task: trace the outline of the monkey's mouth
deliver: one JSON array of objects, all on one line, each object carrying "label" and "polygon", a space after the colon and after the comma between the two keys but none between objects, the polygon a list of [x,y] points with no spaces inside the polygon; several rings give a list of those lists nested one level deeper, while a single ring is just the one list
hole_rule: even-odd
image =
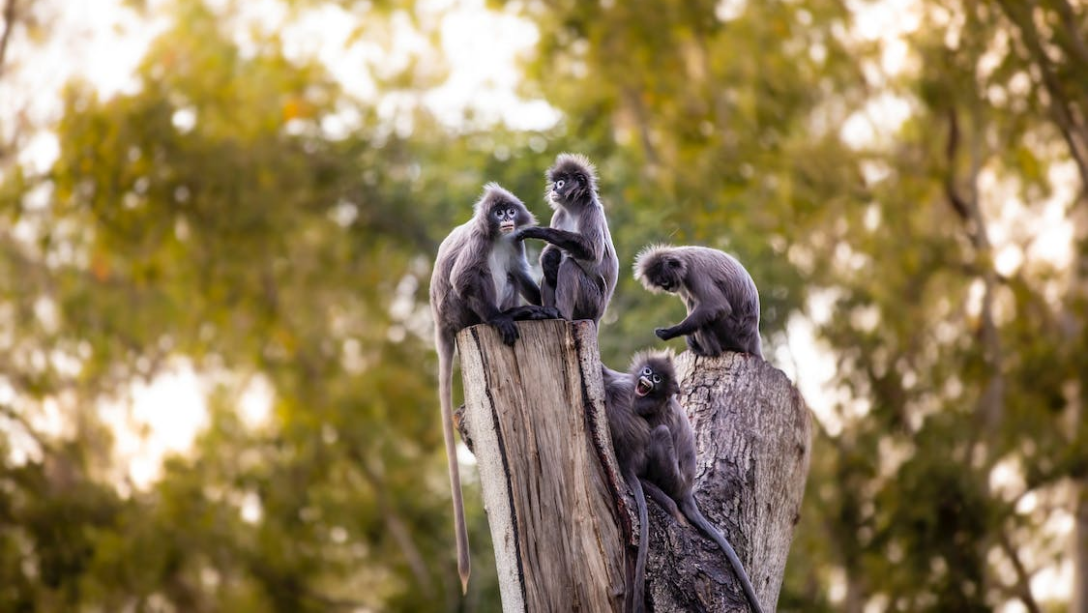
[{"label": "monkey's mouth", "polygon": [[510,221],[500,222],[499,228],[501,233],[505,234],[509,234],[515,230],[515,223]]},{"label": "monkey's mouth", "polygon": [[636,395],[640,397],[645,397],[654,389],[654,385],[649,378],[640,375],[635,391]]}]

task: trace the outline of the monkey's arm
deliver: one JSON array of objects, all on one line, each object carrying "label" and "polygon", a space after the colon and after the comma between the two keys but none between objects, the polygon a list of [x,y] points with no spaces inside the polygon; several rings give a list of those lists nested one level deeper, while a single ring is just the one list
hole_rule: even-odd
[{"label": "monkey's arm", "polygon": [[541,295],[539,286],[532,278],[526,266],[517,266],[511,274],[513,283],[517,288],[519,293],[532,305],[541,306]]},{"label": "monkey's arm", "polygon": [[510,315],[501,312],[495,302],[492,282],[490,272],[485,268],[467,268],[453,271],[453,287],[465,302],[470,310],[474,312],[480,320],[496,327],[502,337],[504,344],[512,346],[518,337],[518,331],[513,319]]},{"label": "monkey's arm", "polygon": [[682,322],[670,327],[655,329],[655,334],[663,340],[669,340],[678,336],[691,334],[715,321],[729,316],[732,312],[732,307],[728,300],[718,287],[713,282],[702,278],[696,274],[689,274],[687,281],[691,294],[697,298],[698,304]]},{"label": "monkey's arm", "polygon": [[543,240],[567,252],[573,257],[580,260],[599,261],[603,250],[591,238],[581,234],[553,228],[530,227],[518,230],[515,238],[519,240],[530,238]]}]

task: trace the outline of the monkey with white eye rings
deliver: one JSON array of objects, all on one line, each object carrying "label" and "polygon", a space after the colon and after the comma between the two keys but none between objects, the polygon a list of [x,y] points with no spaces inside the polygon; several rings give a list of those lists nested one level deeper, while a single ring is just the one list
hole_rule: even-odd
[{"label": "monkey with white eye rings", "polygon": [[622,478],[631,490],[635,500],[639,525],[638,547],[634,569],[629,569],[626,580],[624,611],[628,613],[643,613],[645,605],[644,600],[645,569],[648,538],[648,523],[646,502],[640,478],[647,470],[647,465],[650,430],[648,422],[632,412],[635,385],[633,377],[625,373],[612,370],[602,365],[602,377],[605,394],[605,405],[615,454]]},{"label": "monkey with white eye rings", "polygon": [[[524,245],[513,237],[519,227],[535,223],[535,219],[518,198],[495,183],[485,185],[483,196],[475,203],[473,218],[452,231],[440,245],[431,278],[430,301],[435,327],[435,339],[439,362],[440,399],[444,438],[453,497],[459,576],[466,591],[470,568],[469,553],[452,422],[452,368],[456,334],[466,327],[483,323],[495,325],[505,345],[513,345],[518,337],[515,319],[560,318],[557,310],[540,308],[540,291],[530,274]],[[531,305],[518,306],[520,294]]]},{"label": "monkey with white eye rings", "polygon": [[763,357],[758,329],[760,313],[758,290],[751,276],[739,261],[724,252],[706,247],[655,245],[646,248],[637,255],[634,265],[634,274],[647,290],[656,293],[665,292],[679,295],[687,307],[688,316],[675,326],[655,329],[655,334],[664,341],[684,334],[691,352],[701,356],[718,356],[724,351],[737,351]]},{"label": "monkey with white eye rings", "polygon": [[598,325],[614,292],[618,277],[619,265],[604,211],[598,196],[596,170],[588,158],[579,154],[562,153],[546,174],[548,189],[545,197],[555,211],[549,228],[530,227],[518,231],[517,240],[528,238],[544,240],[548,243],[541,252],[540,260],[544,274],[541,288],[543,305],[555,307],[568,320],[591,319]]},{"label": "monkey with white eye rings", "polygon": [[[603,368],[610,431],[621,472],[630,485],[629,475],[634,474],[641,488],[633,487],[639,507],[640,524],[644,524],[646,516],[644,494],[652,498],[670,514],[680,521],[685,519],[714,541],[725,554],[738,579],[751,608],[756,613],[761,613],[761,607],[743,565],[727,540],[700,512],[693,496],[696,458],[694,435],[687,417],[676,398],[679,388],[670,351],[662,352],[642,352],[634,356],[627,381],[622,380],[622,374]],[[647,541],[645,528],[640,528],[640,538],[634,578],[628,594],[637,601],[628,604],[628,611],[641,611]]]}]

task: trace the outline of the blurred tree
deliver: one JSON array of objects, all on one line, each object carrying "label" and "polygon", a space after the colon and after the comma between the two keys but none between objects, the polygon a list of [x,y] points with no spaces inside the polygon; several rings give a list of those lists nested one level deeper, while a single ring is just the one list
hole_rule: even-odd
[{"label": "blurred tree", "polygon": [[[153,43],[137,72],[138,92],[100,100],[92,86],[76,81],[65,92],[57,161],[44,177],[20,167],[4,181],[0,230],[4,404],[0,567],[4,610],[139,609],[293,611],[366,608],[409,611],[458,609],[462,602],[453,571],[448,505],[425,310],[428,259],[442,233],[469,214],[491,153],[445,133],[422,111],[407,110],[413,134],[393,132],[374,106],[350,99],[315,60],[287,59],[278,33],[250,32],[249,47],[241,48],[231,29],[234,5],[213,10],[197,0],[170,3],[170,28]],[[210,423],[191,454],[169,460],[161,479],[147,491],[126,484],[111,452],[111,433],[99,417],[99,406],[164,371],[190,366],[216,384],[209,401]],[[479,503],[469,509],[479,561],[468,605],[490,610],[498,597]],[[274,398],[269,422],[254,427],[238,418],[242,395],[253,380],[267,380]],[[412,75],[386,74],[386,87],[392,92]],[[41,421],[52,410],[59,411],[59,431]]]},{"label": "blurred tree", "polygon": [[[615,234],[620,252],[630,254],[649,241],[676,240],[711,244],[738,253],[763,291],[764,332],[780,347],[791,312],[813,319],[836,371],[811,476],[810,494],[781,607],[802,610],[830,608],[831,587],[843,586],[842,609],[858,612],[873,604],[884,610],[988,610],[1014,599],[1033,612],[1043,607],[1031,584],[1036,572],[1059,564],[1066,553],[1049,520],[1069,497],[1069,478],[1081,478],[1085,459],[1079,395],[1085,370],[1080,350],[1084,315],[1083,291],[1069,285],[1069,269],[1040,250],[1032,229],[1055,207],[1062,212],[1071,187],[1079,202],[1085,181],[1061,170],[1084,158],[1083,102],[1083,9],[1064,2],[917,2],[898,14],[900,33],[865,31],[864,14],[895,6],[818,1],[651,4],[538,2],[524,9],[542,28],[541,54],[527,87],[563,110],[565,134],[603,159],[606,195],[618,209],[634,209]],[[629,281],[616,300],[625,342],[648,344],[653,323],[670,317]]]},{"label": "blurred tree", "polygon": [[[781,610],[992,610],[1015,600],[1029,611],[1064,609],[1040,590],[1039,571],[1069,563],[1062,521],[1076,525],[1076,607],[1088,608],[1088,517],[1083,391],[1088,380],[1085,184],[1088,148],[1084,6],[1062,0],[921,0],[905,5],[825,0],[494,3],[537,24],[537,55],[525,67],[523,94],[559,109],[560,123],[544,133],[521,131],[471,116],[454,128],[427,113],[424,96],[446,76],[440,17],[405,2],[285,0],[287,25],[333,5],[377,55],[358,67],[375,81],[374,99],[356,100],[316,61],[292,52],[285,32],[256,29],[240,20],[242,3],[169,0],[155,6],[169,24],[140,63],[133,92],[102,99],[90,83],[71,83],[55,130],[61,151],[48,173],[6,155],[0,168],[0,610],[392,610],[496,610],[498,600],[479,497],[467,495],[476,560],[468,599],[457,594],[424,283],[437,242],[468,213],[484,181],[501,180],[545,220],[542,172],[560,150],[580,150],[596,161],[623,269],[648,242],[698,242],[737,253],[760,285],[768,357],[787,364],[797,332],[813,325],[835,376],[823,402],[806,506],[780,604]],[[102,409],[161,373],[191,367],[209,383],[208,425],[189,454],[169,459],[156,483],[144,489],[128,482]],[[601,329],[602,356],[618,367],[634,349],[654,344],[654,323],[680,319],[680,301],[646,294],[626,273]],[[242,416],[245,395],[256,381],[271,389],[272,413],[256,425]],[[415,51],[394,62],[395,32],[407,26],[420,34]],[[900,12],[889,22],[871,20],[881,6]],[[3,133],[13,152],[28,143]],[[1072,255],[1060,248],[1071,232]]]}]

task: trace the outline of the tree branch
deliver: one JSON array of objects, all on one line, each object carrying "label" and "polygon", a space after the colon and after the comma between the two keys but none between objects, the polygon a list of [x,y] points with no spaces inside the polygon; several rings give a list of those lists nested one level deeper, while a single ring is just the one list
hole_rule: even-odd
[{"label": "tree branch", "polygon": [[1036,64],[1039,68],[1043,85],[1050,97],[1050,110],[1067,144],[1081,174],[1083,188],[1088,190],[1088,137],[1070,110],[1068,97],[1065,93],[1055,73],[1053,65],[1042,46],[1030,12],[1024,13],[1020,11],[1025,6],[1018,0],[998,0],[999,5],[1006,16],[1018,30],[1028,55],[1027,60]]},{"label": "tree branch", "polygon": [[430,597],[433,593],[431,578],[424,560],[409,531],[386,495],[388,489],[379,475],[357,449],[353,448],[350,452],[365,479],[373,491],[381,514],[392,538],[398,545],[425,596]]},{"label": "tree branch", "polygon": [[1026,569],[1016,549],[1011,542],[1006,532],[1002,529],[999,533],[1000,545],[1005,554],[1008,556],[1014,568],[1017,578],[1015,592],[1030,613],[1041,613],[1041,610],[1032,593],[1030,582],[1031,576]]}]

